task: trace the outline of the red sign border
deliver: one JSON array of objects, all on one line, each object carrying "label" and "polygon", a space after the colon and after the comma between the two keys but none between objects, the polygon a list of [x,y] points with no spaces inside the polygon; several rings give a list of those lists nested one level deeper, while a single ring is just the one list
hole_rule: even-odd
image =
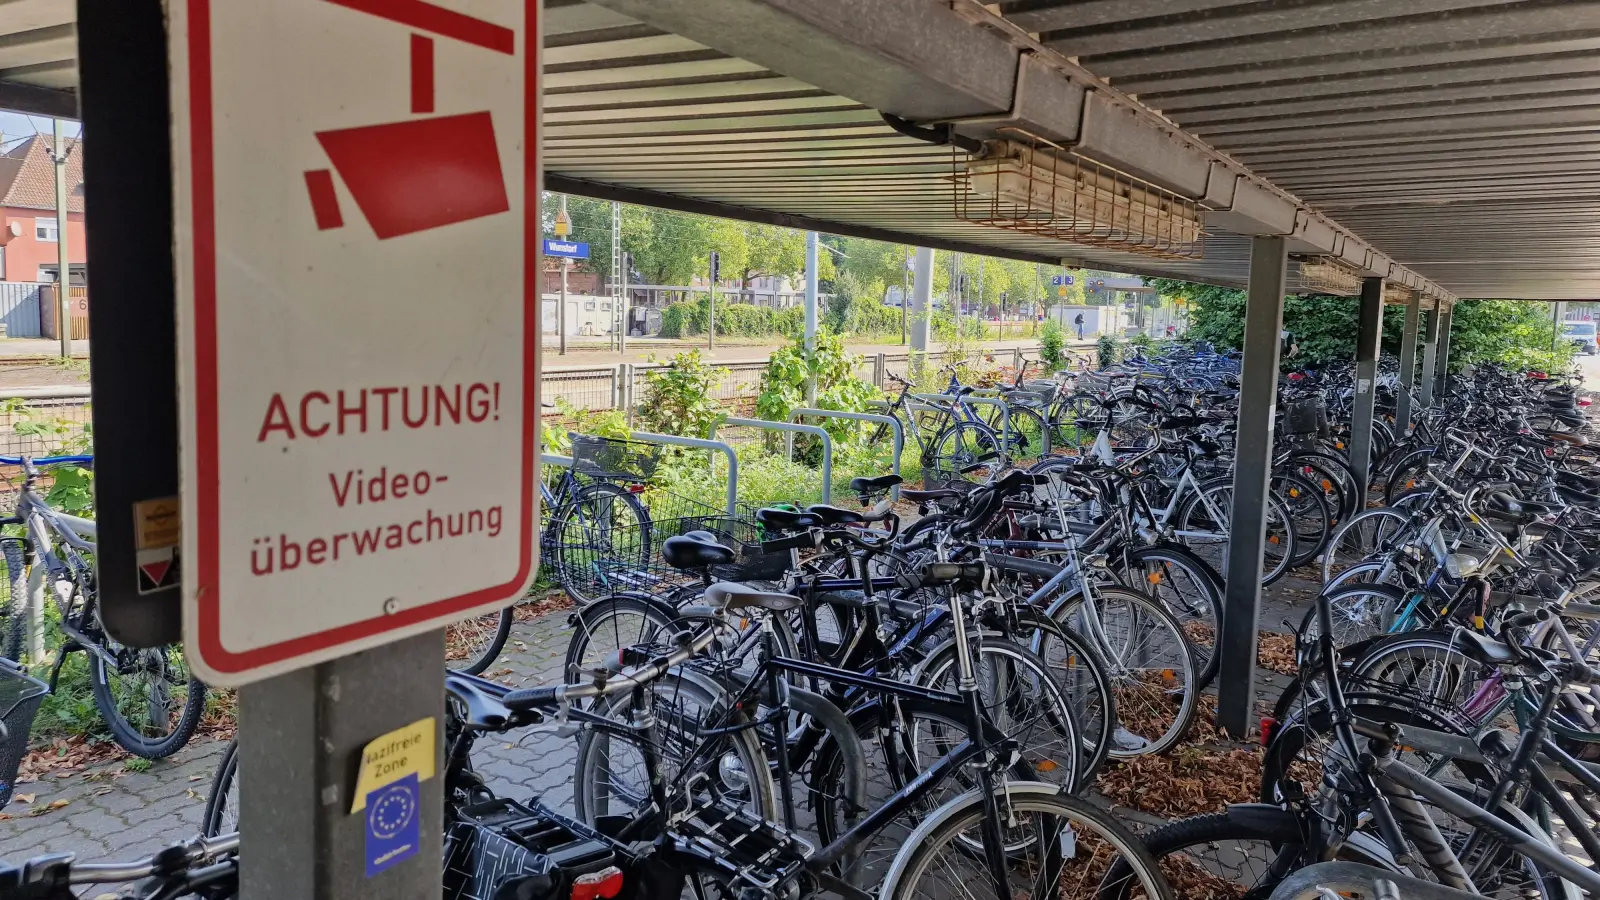
[{"label": "red sign border", "polygon": [[[199,648],[207,668],[226,674],[246,672],[514,596],[528,579],[535,557],[536,424],[538,412],[536,390],[525,390],[523,401],[522,491],[523,545],[517,574],[507,583],[239,653],[230,651],[221,643],[219,515],[219,494],[215,215],[210,0],[187,0],[190,104],[195,302],[193,326],[196,352],[196,459],[198,558],[196,565]],[[524,221],[524,385],[536,385],[539,345],[537,248],[532,242],[539,233],[538,206],[541,188],[537,155],[539,65],[537,39],[540,0],[525,0],[525,27]]]}]

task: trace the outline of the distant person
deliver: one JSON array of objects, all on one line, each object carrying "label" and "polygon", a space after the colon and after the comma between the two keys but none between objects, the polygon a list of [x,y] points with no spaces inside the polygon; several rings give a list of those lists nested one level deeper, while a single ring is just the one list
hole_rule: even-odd
[{"label": "distant person", "polygon": [[1168,340],[1172,340],[1176,338],[1176,329],[1175,325],[1169,324],[1166,328],[1166,336]]},{"label": "distant person", "polygon": [[1083,314],[1080,312],[1075,316],[1074,323],[1076,327],[1078,340],[1084,340],[1084,332],[1085,322]]}]

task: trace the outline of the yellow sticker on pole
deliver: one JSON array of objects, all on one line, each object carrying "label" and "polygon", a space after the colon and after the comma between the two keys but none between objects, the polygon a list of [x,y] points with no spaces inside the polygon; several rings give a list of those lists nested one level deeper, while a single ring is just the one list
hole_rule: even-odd
[{"label": "yellow sticker on pole", "polygon": [[369,742],[363,749],[361,767],[354,793],[351,813],[359,812],[365,808],[369,794],[414,774],[418,782],[425,781],[435,776],[437,751],[435,718],[427,717],[385,734]]}]

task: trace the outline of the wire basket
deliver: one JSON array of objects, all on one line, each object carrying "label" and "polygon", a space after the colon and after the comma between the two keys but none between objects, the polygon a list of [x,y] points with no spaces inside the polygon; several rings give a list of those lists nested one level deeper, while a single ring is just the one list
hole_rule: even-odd
[{"label": "wire basket", "polygon": [[599,522],[579,526],[569,525],[556,536],[545,559],[557,580],[579,601],[620,592],[639,592],[665,597],[700,582],[700,574],[666,566],[661,555],[665,540],[697,531],[711,533],[718,542],[736,551],[735,563],[712,568],[713,579],[734,581],[771,580],[782,576],[787,567],[789,554],[762,554],[760,528],[753,518],[744,515],[728,516],[725,510],[660,490],[652,490],[648,496],[649,520],[632,525],[608,526]]},{"label": "wire basket", "polygon": [[661,451],[660,445],[637,441],[592,436],[569,432],[574,473],[594,478],[646,481],[654,474]]},{"label": "wire basket", "polygon": [[1286,405],[1284,419],[1284,432],[1289,435],[1328,435],[1329,427],[1325,402],[1319,398],[1309,398],[1291,402]]},{"label": "wire basket", "polygon": [[0,808],[10,802],[21,763],[28,750],[32,722],[48,690],[46,684],[28,674],[25,668],[10,660],[0,658],[0,723],[5,728],[0,740]]}]

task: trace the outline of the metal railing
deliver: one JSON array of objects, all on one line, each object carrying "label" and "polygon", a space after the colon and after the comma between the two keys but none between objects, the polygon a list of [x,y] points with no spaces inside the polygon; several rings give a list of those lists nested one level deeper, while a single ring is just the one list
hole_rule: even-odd
[{"label": "metal railing", "polygon": [[[890,426],[893,436],[892,474],[901,475],[901,459],[904,447],[904,431],[903,424],[893,416],[870,413],[861,413],[809,408],[798,408],[791,411],[789,418],[791,422],[797,422],[801,417],[829,418],[856,421],[881,423]],[[900,486],[895,486],[891,493],[893,499],[898,500],[900,495]],[[792,458],[792,437],[789,443]]]},{"label": "metal railing", "polygon": [[[822,441],[821,502],[827,504],[831,502],[832,459],[833,453],[831,436],[820,426],[735,417],[723,419],[720,426],[735,427],[746,427],[787,433],[786,448],[787,458],[793,460],[793,435],[797,433],[808,434],[818,437]],[[708,436],[714,438],[720,424],[712,424]],[[781,498],[756,498],[762,501],[776,500]]]}]

